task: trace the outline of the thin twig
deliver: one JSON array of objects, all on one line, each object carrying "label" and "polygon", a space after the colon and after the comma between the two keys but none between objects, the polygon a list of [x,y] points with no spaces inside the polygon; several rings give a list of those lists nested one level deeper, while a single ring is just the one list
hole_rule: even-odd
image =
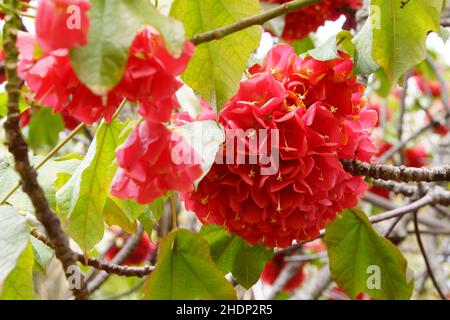
[{"label": "thin twig", "polygon": [[256,25],[261,25],[270,20],[279,16],[313,4],[320,0],[294,0],[280,5],[272,9],[266,11],[262,13],[245,19],[240,20],[232,24],[213,30],[203,33],[195,35],[190,41],[195,45],[215,40],[219,40],[229,35],[239,31],[250,27]]},{"label": "thin twig", "polygon": [[[150,274],[154,270],[155,266],[132,267],[120,265],[112,264],[107,262],[103,262],[97,259],[90,257],[86,257],[81,253],[73,252],[78,262],[85,266],[89,266],[97,269],[101,271],[104,271],[110,274],[115,274],[120,276],[133,277],[137,277],[141,278],[146,276]],[[46,236],[35,229],[33,229],[31,233],[34,237],[42,242],[50,248],[54,248],[52,244]]]},{"label": "thin twig", "polygon": [[418,224],[417,213],[416,211],[413,216],[414,228],[418,245],[422,254],[429,275],[435,288],[439,295],[442,300],[447,300],[447,299],[443,293],[434,275],[433,270],[430,263],[424,246],[422,241]]},{"label": "thin twig", "polygon": [[[136,234],[129,237],[124,245],[111,261],[111,264],[121,265],[126,259],[133,251],[138,244],[142,236],[143,232],[143,227],[139,223],[138,230]],[[94,293],[97,290],[107,281],[110,275],[106,272],[102,272],[95,276],[88,284],[88,290],[90,294]]]}]

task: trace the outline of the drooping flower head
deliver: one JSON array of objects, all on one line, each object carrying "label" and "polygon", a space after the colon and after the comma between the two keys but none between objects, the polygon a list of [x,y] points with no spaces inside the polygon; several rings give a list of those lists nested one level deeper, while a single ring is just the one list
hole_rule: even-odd
[{"label": "drooping flower head", "polygon": [[[352,158],[369,161],[376,150],[369,136],[377,121],[376,112],[364,109],[363,88],[352,74],[353,65],[348,55],[341,53],[341,58],[328,61],[318,61],[310,57],[303,59],[295,55],[293,49],[286,45],[278,45],[271,50],[262,66],[255,66],[250,69],[251,77],[241,83],[239,91],[226,105],[220,115],[220,120],[227,132],[227,140],[222,149],[222,153],[233,158],[234,162],[216,163],[199,185],[197,191],[184,195],[186,208],[195,212],[203,223],[216,223],[241,236],[251,243],[259,242],[272,247],[287,247],[295,240],[315,239],[323,227],[345,208],[354,207],[367,186],[362,178],[352,176],[344,171],[339,159]],[[243,154],[248,160],[244,163],[237,161]],[[252,143],[253,139],[261,140],[259,146]],[[278,166],[272,166],[278,153]],[[236,132],[244,132],[244,136],[238,135],[235,143]],[[251,155],[256,156],[257,161],[249,161]],[[263,173],[269,167],[277,170]],[[278,147],[267,152],[273,144]],[[262,129],[265,135],[258,136]],[[233,146],[244,145],[244,149]]]},{"label": "drooping flower head", "polygon": [[139,31],[130,49],[129,59],[123,78],[119,84],[105,96],[99,96],[94,93],[78,79],[72,67],[67,49],[60,49],[35,56],[35,49],[37,44],[35,36],[27,33],[20,33],[18,43],[21,54],[19,64],[19,75],[27,84],[33,93],[36,101],[52,108],[56,112],[66,112],[78,120],[87,124],[91,124],[103,118],[109,122],[123,99],[127,97],[128,101],[140,103],[139,112],[147,121],[157,123],[170,121],[170,114],[179,106],[174,93],[182,85],[176,78],[182,72],[193,53],[194,47],[190,42],[186,42],[185,49],[180,57],[174,57],[168,52],[160,35],[152,28],[146,28]]},{"label": "drooping flower head", "polygon": [[123,199],[133,199],[141,204],[147,204],[171,190],[186,192],[192,191],[194,181],[199,178],[202,173],[201,167],[195,160],[197,156],[195,152],[182,138],[161,124],[144,121],[135,128],[121,148],[117,151],[117,160],[120,166],[114,178],[111,189],[112,194]]},{"label": "drooping flower head", "polygon": [[74,47],[86,45],[88,41],[88,34],[90,23],[87,13],[91,6],[88,0],[39,0],[36,16],[36,32],[39,45],[43,51],[48,52],[60,49],[70,49]]},{"label": "drooping flower head", "polygon": [[[355,26],[355,21],[354,15],[357,9],[361,8],[362,4],[362,0],[323,0],[316,3],[289,13],[285,17],[285,26],[281,36],[284,41],[291,41],[300,40],[307,36],[310,32],[314,32],[328,20],[337,20],[341,15],[345,15],[347,19],[344,28],[349,29]],[[263,1],[273,3],[283,3],[291,1],[289,0],[260,0]]]},{"label": "drooping flower head", "polygon": [[183,72],[195,49],[194,45],[187,40],[184,46],[184,50],[180,57],[174,57],[168,51],[160,34],[156,32],[153,28],[145,28],[138,33],[133,42],[130,51],[129,58],[125,73],[119,85],[115,88],[115,92],[125,97],[130,101],[140,101],[141,105],[139,111],[142,117],[149,121],[157,123],[169,121],[171,113],[180,106],[174,93],[183,85],[175,78]]}]

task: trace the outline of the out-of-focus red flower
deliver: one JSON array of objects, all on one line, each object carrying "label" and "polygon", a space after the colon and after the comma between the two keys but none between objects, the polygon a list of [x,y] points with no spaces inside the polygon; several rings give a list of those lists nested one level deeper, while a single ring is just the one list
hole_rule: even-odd
[{"label": "out-of-focus red flower", "polygon": [[414,81],[415,79],[418,89],[424,94],[431,94],[434,98],[440,97],[441,93],[440,85],[438,81],[436,80],[426,79],[421,73],[415,72]]},{"label": "out-of-focus red flower", "polygon": [[184,70],[189,60],[192,56],[195,48],[193,44],[187,41],[185,44],[183,53],[177,58],[172,56],[167,50],[161,36],[153,28],[147,28],[140,31],[137,35],[131,47],[129,59],[124,76],[119,85],[115,88],[115,92],[125,97],[131,101],[141,101],[140,114],[148,121],[159,123],[168,121],[174,109],[178,109],[179,105],[174,93],[183,85],[176,79]]},{"label": "out-of-focus red flower", "polygon": [[420,168],[428,165],[429,163],[430,155],[426,150],[425,148],[420,146],[415,146],[417,147],[409,148],[404,150],[405,160],[405,165],[409,167],[413,167]]},{"label": "out-of-focus red flower", "polygon": [[[234,141],[234,134],[240,130],[248,133],[245,137],[237,138],[244,141],[245,150],[240,150],[239,154],[255,155],[257,159],[255,164],[237,162],[237,150],[229,151],[235,160],[233,164],[214,164],[208,174],[199,184],[196,192],[183,195],[187,209],[195,212],[202,222],[221,225],[252,243],[260,242],[269,247],[287,247],[295,240],[315,239],[319,234],[319,230],[328,224],[343,209],[355,206],[367,186],[361,177],[354,177],[344,171],[339,158],[356,158],[368,162],[376,150],[368,137],[377,120],[375,111],[364,109],[363,88],[351,74],[353,66],[349,56],[342,54],[342,58],[329,61],[318,61],[309,57],[301,60],[288,45],[278,45],[271,50],[262,66],[255,66],[250,69],[252,76],[241,83],[239,91],[226,105],[220,115],[220,120],[227,132],[227,140],[222,149],[226,155],[228,143]],[[273,160],[275,156],[272,152],[265,153],[263,148],[273,144],[278,148],[280,159],[274,175],[261,174],[262,170],[271,166],[262,160],[266,157]],[[256,150],[249,141],[258,137],[257,133],[259,129],[277,130],[279,138],[269,135]]]},{"label": "out-of-focus red flower", "polygon": [[[347,19],[344,28],[349,29],[355,26],[355,13],[362,5],[362,0],[322,0],[322,1],[286,14],[285,19],[285,25],[281,38],[286,41],[291,41],[300,40],[307,36],[310,32],[314,32],[328,20],[337,20],[341,15],[345,15]],[[261,1],[273,3],[283,3],[291,1],[289,0],[261,0]]]},{"label": "out-of-focus red flower", "polygon": [[30,109],[26,109],[28,110],[23,111],[20,116],[20,126],[23,128],[29,125],[29,123],[31,120],[31,114]]},{"label": "out-of-focus red flower", "polygon": [[[284,258],[289,255],[281,253],[277,253],[271,260],[267,262],[265,266],[261,275],[261,280],[263,284],[271,285],[275,282],[281,272],[286,265]],[[305,264],[301,264],[298,270],[295,274],[285,285],[282,290],[287,293],[290,293],[296,289],[301,285],[304,280],[305,276],[303,269]]]},{"label": "out-of-focus red flower", "polygon": [[[122,264],[131,266],[136,265],[140,265],[149,260],[157,247],[150,239],[146,233],[144,232],[141,237],[139,242]],[[115,244],[107,251],[106,256],[106,260],[112,260],[121,249],[127,238],[126,234],[121,234],[117,239]]]},{"label": "out-of-focus red flower", "polygon": [[88,39],[88,34],[90,23],[87,13],[91,6],[88,0],[39,0],[36,16],[36,28],[37,40],[41,49],[46,52],[62,49],[70,49],[77,46],[87,45]]},{"label": "out-of-focus red flower", "polygon": [[120,166],[113,181],[111,189],[112,194],[123,199],[133,199],[142,204],[148,203],[172,190],[183,192],[189,192],[193,190],[193,183],[202,173],[197,154],[183,139],[162,125],[144,121],[137,126],[117,153],[117,160]]},{"label": "out-of-focus red flower", "polygon": [[[0,20],[4,19],[5,15],[5,13],[4,12],[0,12]],[[20,10],[23,12],[27,11],[27,7],[25,6]],[[31,1],[29,0],[20,0],[20,2],[28,3]]]}]

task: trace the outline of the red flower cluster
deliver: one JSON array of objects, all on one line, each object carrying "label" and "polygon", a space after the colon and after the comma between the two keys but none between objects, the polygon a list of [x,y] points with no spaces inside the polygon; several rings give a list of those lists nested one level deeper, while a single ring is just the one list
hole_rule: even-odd
[{"label": "red flower cluster", "polygon": [[142,204],[150,203],[170,190],[176,190],[182,192],[188,192],[193,190],[193,182],[202,175],[201,166],[194,161],[197,156],[194,150],[181,138],[161,124],[144,121],[132,132],[125,143],[117,153],[117,160],[120,166],[112,183],[111,194],[124,199],[133,199]]},{"label": "red flower cluster", "polygon": [[40,48],[46,52],[62,49],[70,49],[76,46],[86,45],[88,41],[88,34],[90,23],[87,13],[91,6],[88,0],[40,0],[37,10],[36,17],[36,30],[37,38]]},{"label": "red flower cluster", "polygon": [[[286,14],[285,21],[285,26],[281,38],[286,41],[291,41],[300,40],[307,36],[310,32],[314,32],[328,20],[337,20],[341,15],[345,15],[347,19],[346,23],[344,27],[348,29],[354,27],[355,23],[354,15],[357,9],[361,8],[362,4],[362,0],[323,0],[317,3]],[[260,0],[263,1],[273,3],[284,3],[292,0]]]},{"label": "red flower cluster", "polygon": [[[275,175],[261,175],[261,169],[268,166],[263,161],[265,153],[256,149],[258,164],[214,164],[206,177],[201,181],[196,192],[184,195],[186,208],[195,212],[203,223],[216,223],[241,236],[251,243],[261,242],[269,247],[287,247],[295,240],[315,239],[323,227],[345,208],[353,207],[367,187],[363,179],[346,173],[340,162],[339,158],[355,158],[368,162],[376,150],[368,136],[377,122],[376,112],[362,109],[366,100],[362,98],[364,89],[351,74],[353,65],[349,57],[341,52],[342,58],[329,61],[318,61],[310,57],[303,59],[295,55],[293,49],[286,45],[278,45],[270,51],[262,67],[256,66],[250,69],[251,77],[241,83],[239,92],[227,104],[220,114],[220,120],[227,131],[227,140],[222,152],[227,153],[227,146],[236,130],[245,130],[248,134],[245,140],[245,156],[250,155],[251,141],[260,129],[278,130],[279,169]],[[260,146],[272,145],[270,135]],[[268,157],[273,159],[275,154],[271,153]]]},{"label": "red flower cluster", "polygon": [[90,124],[104,117],[109,122],[122,99],[126,98],[130,101],[141,103],[140,113],[148,121],[160,122],[168,121],[173,110],[178,107],[174,92],[182,85],[175,79],[184,69],[193,52],[194,47],[190,42],[186,43],[184,52],[180,58],[175,58],[171,56],[165,47],[161,36],[151,27],[140,31],[133,42],[125,74],[121,82],[105,97],[94,95],[76,76],[71,66],[67,48],[45,53],[36,59],[35,54],[36,39],[30,34],[20,33],[18,44],[21,54],[19,66],[19,74],[25,81],[33,93],[35,100],[53,108],[55,112],[65,112],[80,121]]},{"label": "red flower cluster", "polygon": [[[266,284],[271,285],[275,282],[281,272],[286,265],[284,258],[289,255],[282,253],[277,253],[271,260],[267,262],[265,266],[261,275],[261,279],[262,283]],[[285,285],[282,290],[287,293],[290,293],[296,289],[301,285],[304,280],[305,276],[304,271],[303,273],[304,264],[301,264],[298,270],[295,274]]]},{"label": "red flower cluster", "polygon": [[[149,260],[157,248],[157,246],[153,243],[145,232],[144,232],[141,237],[140,241],[124,261],[123,264],[132,266],[133,265],[140,265]],[[127,238],[125,234],[121,234],[117,239],[116,243],[107,251],[106,256],[106,260],[112,260],[121,249]]]}]

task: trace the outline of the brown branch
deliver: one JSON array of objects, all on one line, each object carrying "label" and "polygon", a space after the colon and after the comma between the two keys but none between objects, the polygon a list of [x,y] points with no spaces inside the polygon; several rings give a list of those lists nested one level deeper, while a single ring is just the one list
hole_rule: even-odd
[{"label": "brown branch", "polygon": [[313,4],[320,0],[295,0],[280,5],[272,9],[266,11],[262,13],[245,19],[240,20],[232,24],[220,28],[195,35],[193,37],[190,41],[195,45],[215,40],[219,40],[231,34],[255,25],[261,25],[270,20],[277,17],[282,15]]},{"label": "brown branch", "polygon": [[[20,119],[19,104],[21,81],[17,73],[17,64],[19,52],[16,47],[17,35],[20,24],[19,16],[15,12],[18,7],[18,0],[9,0],[6,2],[13,10],[6,17],[6,21],[3,32],[3,44],[6,55],[5,60],[5,67],[8,80],[6,88],[8,98],[7,107],[8,112],[6,121],[4,125],[9,150],[14,157],[15,163],[15,169],[19,173],[23,190],[29,197],[36,211],[36,217],[42,224],[45,228],[54,247],[56,256],[61,262],[64,268],[67,278],[71,277],[70,267],[76,265],[76,260],[69,245],[69,240],[62,228],[60,220],[51,209],[45,196],[42,188],[37,181],[37,173],[31,165],[28,156],[28,147],[21,132],[19,123]],[[80,288],[71,288],[76,299],[89,299],[84,277],[80,271]]]},{"label": "brown branch", "polygon": [[[131,235],[127,240],[123,247],[119,251],[109,263],[116,265],[121,265],[132,252],[133,250],[138,244],[140,240],[143,233],[143,228],[139,223],[138,231],[136,235]],[[94,277],[90,283],[88,283],[88,290],[90,294],[91,294],[100,288],[108,279],[110,274],[103,272]]]},{"label": "brown branch", "polygon": [[[153,271],[155,267],[153,266],[135,267],[131,267],[109,263],[106,263],[94,258],[90,257],[86,257],[80,253],[74,252],[76,259],[80,263],[85,266],[89,266],[108,273],[109,274],[115,274],[120,276],[133,277],[137,277],[141,278],[147,276]],[[47,237],[47,236],[41,233],[38,230],[34,229],[30,232],[34,237],[42,242],[50,248],[54,248],[53,245]]]},{"label": "brown branch", "polygon": [[446,181],[450,181],[450,165],[431,168],[417,168],[401,166],[397,166],[378,164],[371,164],[352,159],[342,159],[341,162],[343,165],[345,170],[350,173],[357,176],[366,176],[375,179],[399,181],[404,182],[408,182],[412,181],[417,182],[427,182]]},{"label": "brown branch", "polygon": [[434,275],[433,270],[430,263],[424,246],[421,237],[418,224],[417,212],[415,212],[413,216],[414,228],[418,245],[422,254],[429,275],[435,288],[439,295],[442,300],[447,300],[446,296],[443,293]]}]

